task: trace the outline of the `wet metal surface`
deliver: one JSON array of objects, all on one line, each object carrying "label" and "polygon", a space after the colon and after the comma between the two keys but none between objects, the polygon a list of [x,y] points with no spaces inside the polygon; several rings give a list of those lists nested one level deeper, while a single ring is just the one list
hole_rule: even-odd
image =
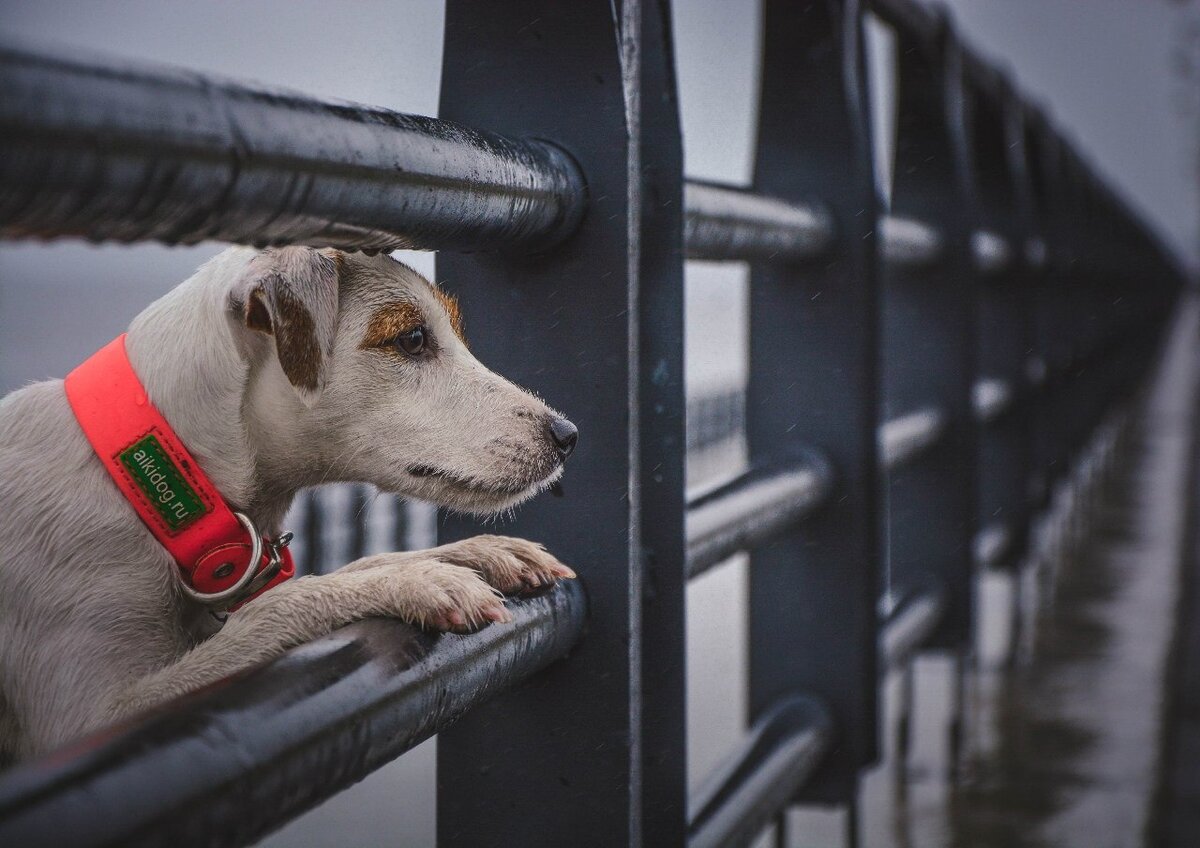
[{"label": "wet metal surface", "polygon": [[[190,694],[141,719],[98,732],[64,749],[5,772],[0,783],[0,846],[37,845],[51,832],[56,846],[194,845],[225,846],[246,845],[449,726],[463,714],[567,653],[581,634],[587,609],[582,586],[571,580],[539,596],[509,603],[514,622],[465,636],[426,633],[399,621],[377,619],[360,622],[293,650],[251,674],[236,676]],[[146,803],[127,803],[134,796]]]},{"label": "wet metal surface", "polygon": [[440,120],[236,84],[195,73],[38,55],[0,46],[0,233],[9,238],[73,236],[127,242],[151,239],[177,245],[213,239],[259,245],[293,243],[366,250],[433,249],[533,251],[547,249],[572,234],[583,216],[584,180],[568,154],[545,142],[507,138]]},{"label": "wet metal surface", "polygon": [[785,530],[824,501],[833,487],[833,472],[828,462],[814,452],[804,460],[779,468],[765,468],[745,473],[729,483],[692,500],[689,504],[686,522],[689,577],[694,577],[738,552],[762,544]]},{"label": "wet metal surface", "polygon": [[[1028,657],[1014,669],[981,667],[969,686],[967,749],[957,781],[935,768],[912,767],[903,774],[892,760],[867,779],[863,800],[863,844],[871,846],[1006,848],[1029,846],[1140,846],[1152,821],[1153,799],[1159,768],[1159,738],[1166,677],[1166,659],[1173,628],[1188,480],[1188,457],[1194,428],[1196,307],[1191,303],[1177,327],[1165,363],[1133,423],[1123,456],[1096,504],[1086,541],[1055,568],[1044,568],[1025,588],[1040,587],[1033,639]],[[930,723],[937,738],[948,710],[913,709],[914,736]],[[917,699],[950,701],[944,679],[918,681]],[[981,597],[981,604],[1008,603],[1009,593]]]},{"label": "wet metal surface", "polygon": [[819,205],[788,202],[730,187],[692,181],[685,184],[685,243],[688,259],[793,261],[811,258],[826,249],[832,241],[834,226],[829,212]]}]

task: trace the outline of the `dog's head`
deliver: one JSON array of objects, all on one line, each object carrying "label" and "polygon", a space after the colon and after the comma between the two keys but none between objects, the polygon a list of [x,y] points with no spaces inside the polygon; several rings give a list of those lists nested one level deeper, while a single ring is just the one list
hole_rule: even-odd
[{"label": "dog's head", "polygon": [[252,363],[248,402],[279,417],[301,450],[310,451],[327,479],[362,480],[384,489],[474,513],[496,513],[522,501],[558,480],[577,439],[575,426],[536,397],[487,369],[469,352],[457,301],[410,268],[388,257],[295,247],[262,251],[253,257],[228,294],[229,314],[244,351]]}]

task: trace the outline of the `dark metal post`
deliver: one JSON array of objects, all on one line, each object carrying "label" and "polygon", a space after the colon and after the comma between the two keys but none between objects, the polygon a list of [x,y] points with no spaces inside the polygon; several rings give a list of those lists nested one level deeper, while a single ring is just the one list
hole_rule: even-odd
[{"label": "dark metal post", "polygon": [[803,791],[799,800],[838,803],[853,801],[859,769],[876,757],[876,445],[876,289],[874,259],[875,194],[867,120],[859,3],[853,1],[800,4],[785,0],[767,0],[760,118],[755,190],[791,202],[818,196],[832,212],[836,231],[830,252],[812,265],[755,265],[751,280],[751,363],[747,407],[747,430],[752,463],[764,465],[803,446],[815,447],[831,459],[839,482],[830,503],[810,516],[803,525],[752,553],[750,575],[750,706],[753,719],[784,695],[804,692],[829,703],[838,737],[825,765]]},{"label": "dark metal post", "polygon": [[1049,271],[1053,238],[1050,229],[1047,164],[1042,131],[1043,117],[1023,102],[1012,101],[1009,110],[1016,112],[1021,129],[1020,160],[1020,178],[1017,184],[1019,199],[1028,222],[1029,236],[1024,247],[1030,303],[1031,340],[1025,366],[1025,378],[1030,391],[1031,440],[1031,467],[1029,484],[1032,509],[1038,511],[1047,505],[1053,477],[1054,446],[1051,390],[1057,374],[1056,341],[1053,334],[1051,316],[1056,296]]},{"label": "dark metal post", "polygon": [[1073,410],[1072,383],[1078,367],[1079,349],[1076,333],[1078,310],[1073,281],[1077,274],[1072,268],[1079,258],[1072,239],[1071,216],[1061,140],[1041,115],[1032,127],[1038,141],[1035,150],[1040,159],[1044,211],[1043,224],[1047,249],[1047,267],[1041,281],[1044,306],[1038,328],[1045,357],[1047,378],[1044,390],[1045,426],[1043,434],[1048,489],[1047,494],[1052,496],[1055,486],[1069,470],[1072,446],[1070,433]]},{"label": "dark metal post", "polygon": [[1063,317],[1073,343],[1068,386],[1065,393],[1065,428],[1068,467],[1074,467],[1093,424],[1094,408],[1097,399],[1093,393],[1095,382],[1093,378],[1098,341],[1103,335],[1102,322],[1107,309],[1103,294],[1108,269],[1099,270],[1110,247],[1095,232],[1094,206],[1086,188],[1086,176],[1081,163],[1064,141],[1059,143],[1060,185],[1067,217],[1064,222],[1071,261],[1064,271],[1064,281],[1070,304],[1069,311]]},{"label": "dark metal post", "polygon": [[[978,454],[979,466],[978,526],[981,534],[1000,533],[1004,539],[1000,551],[986,562],[987,567],[1012,566],[1021,560],[1029,522],[1029,396],[1026,388],[1026,362],[1031,346],[1031,296],[1025,252],[1029,221],[1019,202],[1015,170],[1020,167],[1021,126],[1007,105],[1012,94],[1005,80],[976,62],[970,65],[967,117],[972,180],[977,199],[976,210],[978,228],[971,244],[979,287],[978,363],[975,393],[977,419],[981,419]],[[986,409],[988,395],[997,392],[1008,397],[1003,409],[994,414]]]},{"label": "dark metal post", "polygon": [[890,263],[885,267],[883,297],[883,388],[887,420],[928,407],[939,409],[945,426],[940,442],[913,461],[890,472],[887,484],[890,572],[893,594],[900,595],[931,581],[944,586],[948,603],[945,616],[928,646],[956,650],[970,643],[972,602],[972,549],[976,521],[975,426],[972,396],[975,375],[976,301],[970,242],[974,213],[967,174],[959,48],[946,20],[938,18],[925,32],[897,28],[897,137],[891,213],[929,223],[940,233],[943,246],[939,261],[920,267]]},{"label": "dark metal post", "polygon": [[[508,135],[549,139],[573,156],[588,182],[589,205],[578,233],[553,251],[533,257],[441,254],[438,278],[462,298],[470,343],[483,361],[544,396],[580,426],[580,446],[568,464],[565,499],[542,497],[523,507],[501,531],[538,540],[580,572],[590,597],[590,632],[569,662],[484,705],[439,739],[439,845],[682,846],[686,827],[684,726],[684,440],[681,144],[676,107],[666,0],[561,2],[534,0],[483,3],[452,0],[447,4],[441,110],[444,118],[481,123]],[[478,522],[447,517],[438,530],[443,542],[481,532]]]}]

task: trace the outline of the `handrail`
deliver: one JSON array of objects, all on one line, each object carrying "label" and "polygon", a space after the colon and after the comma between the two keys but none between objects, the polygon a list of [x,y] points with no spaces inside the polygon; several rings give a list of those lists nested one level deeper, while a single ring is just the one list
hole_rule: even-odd
[{"label": "handrail", "polygon": [[944,413],[939,409],[931,407],[914,411],[889,420],[879,427],[878,438],[881,464],[887,469],[894,469],[912,460],[938,442],[943,434],[946,425]]},{"label": "handrail", "polygon": [[947,610],[947,600],[944,588],[938,587],[905,598],[887,614],[880,632],[880,673],[900,667],[924,643],[937,627]]},{"label": "handrail", "polygon": [[981,378],[975,382],[972,388],[972,403],[976,419],[981,423],[989,423],[997,418],[1010,408],[1013,401],[1013,393],[1010,383],[1006,380],[999,378]]},{"label": "handrail", "polygon": [[943,249],[942,237],[939,231],[922,221],[890,215],[886,215],[879,221],[879,231],[881,255],[885,263],[908,267],[924,267],[935,263],[941,256]]},{"label": "handrail", "polygon": [[231,679],[180,699],[155,712],[0,775],[0,845],[43,845],[49,833],[56,848],[131,844],[152,833],[156,844],[235,846],[247,844],[347,786],[454,722],[464,712],[564,655],[581,635],[587,610],[582,585],[570,581],[539,597],[509,604],[513,623],[489,626],[471,636],[433,635],[391,619],[363,622],[296,649],[250,675]]},{"label": "handrail", "polygon": [[833,742],[833,724],[824,706],[814,699],[796,696],[780,700],[756,721],[742,747],[716,769],[689,803],[688,848],[730,848],[749,844],[772,819],[787,806],[799,788],[805,784]]},{"label": "handrail", "polygon": [[294,243],[362,250],[435,249],[536,251],[568,238],[582,219],[585,200],[583,177],[569,155],[539,140],[515,140],[436,119],[239,85],[193,73],[36,55],[0,47],[0,236],[49,238],[68,235],[121,241],[152,240],[185,244],[211,239],[253,244]]},{"label": "handrail", "polygon": [[970,246],[973,260],[980,273],[986,276],[995,275],[1008,268],[1013,260],[1013,251],[1008,240],[999,234],[988,230],[978,230],[971,234]]},{"label": "handrail", "polygon": [[690,180],[684,185],[685,221],[685,245],[688,258],[701,260],[794,261],[808,259],[821,254],[831,243],[834,232],[833,220],[828,210],[815,204],[796,204],[728,186]]},{"label": "handrail", "polygon": [[1012,534],[1007,524],[1002,521],[997,521],[982,528],[977,534],[974,541],[973,554],[976,565],[981,568],[993,568],[999,565],[1008,554],[1012,546]]},{"label": "handrail", "polygon": [[781,467],[752,470],[711,491],[689,499],[686,520],[689,577],[693,578],[736,553],[764,542],[791,526],[822,503],[833,487],[833,474],[828,462],[814,452],[803,460]]}]

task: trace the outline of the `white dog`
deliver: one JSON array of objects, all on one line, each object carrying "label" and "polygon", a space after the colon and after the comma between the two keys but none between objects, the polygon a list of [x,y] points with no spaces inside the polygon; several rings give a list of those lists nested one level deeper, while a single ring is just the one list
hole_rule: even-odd
[{"label": "white dog", "polygon": [[[508,509],[557,481],[576,439],[575,427],[536,398],[483,367],[466,348],[456,303],[411,269],[389,258],[303,248],[265,250],[234,248],[220,255],[133,320],[126,340],[128,357],[149,398],[231,508],[247,515],[269,542],[280,535],[282,519],[298,489],[330,481],[357,481],[472,513],[489,514]],[[272,658],[289,648],[366,616],[391,616],[438,630],[464,630],[508,619],[500,594],[530,590],[575,574],[533,542],[487,535],[430,550],[365,557],[331,574],[286,581],[235,609],[224,623],[185,591],[179,566],[135,511],[82,432],[60,380],[32,384],[0,400],[0,765],[27,757],[100,726]]]}]

